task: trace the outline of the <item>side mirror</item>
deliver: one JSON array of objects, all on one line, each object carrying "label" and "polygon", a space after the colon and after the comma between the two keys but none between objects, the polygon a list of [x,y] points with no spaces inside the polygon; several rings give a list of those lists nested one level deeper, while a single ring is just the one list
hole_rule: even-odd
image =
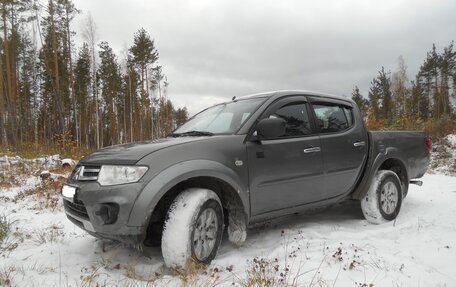
[{"label": "side mirror", "polygon": [[278,118],[265,118],[258,122],[257,127],[257,132],[258,138],[259,140],[277,138],[285,134],[286,128],[286,122],[284,119]]}]

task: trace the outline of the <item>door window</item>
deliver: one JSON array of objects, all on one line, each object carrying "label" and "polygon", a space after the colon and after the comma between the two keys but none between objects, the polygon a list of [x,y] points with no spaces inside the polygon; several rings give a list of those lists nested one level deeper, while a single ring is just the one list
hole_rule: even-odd
[{"label": "door window", "polygon": [[318,104],[314,104],[313,107],[317,119],[317,123],[319,127],[321,133],[326,133],[343,131],[349,129],[353,125],[352,114],[351,109],[343,106],[333,105]]},{"label": "door window", "polygon": [[311,130],[310,123],[305,103],[300,102],[298,103],[291,103],[281,107],[271,114],[269,117],[270,118],[274,117],[284,119],[286,122],[286,129],[285,134],[280,137],[294,137],[307,135],[311,135]]}]

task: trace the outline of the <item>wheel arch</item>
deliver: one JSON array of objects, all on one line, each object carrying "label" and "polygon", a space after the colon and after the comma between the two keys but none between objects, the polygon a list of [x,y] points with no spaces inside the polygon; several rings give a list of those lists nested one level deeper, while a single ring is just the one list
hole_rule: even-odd
[{"label": "wheel arch", "polygon": [[241,223],[246,225],[248,221],[249,211],[249,199],[247,191],[242,185],[241,180],[234,171],[223,165],[217,162],[206,160],[193,160],[169,167],[153,178],[146,186],[136,200],[129,217],[129,225],[134,226],[142,226],[147,227],[147,236],[152,232],[161,232],[166,215],[166,213],[174,199],[183,191],[189,188],[196,187],[209,189],[214,191],[220,198],[224,212],[229,213],[224,217],[229,220],[229,224],[234,223]]},{"label": "wheel arch", "polygon": [[389,155],[388,157],[384,154],[379,154],[375,160],[373,165],[371,165],[370,171],[367,178],[358,187],[354,192],[352,197],[355,199],[362,199],[366,195],[371,184],[378,170],[390,170],[396,173],[400,180],[404,196],[407,194],[409,184],[409,180],[408,171],[406,165],[402,159],[398,156],[396,156],[392,153],[385,153]]},{"label": "wheel arch", "polygon": [[383,162],[378,169],[379,170],[390,170],[396,173],[400,180],[403,194],[406,195],[408,190],[409,182],[408,172],[406,166],[403,161],[398,158],[389,158]]}]

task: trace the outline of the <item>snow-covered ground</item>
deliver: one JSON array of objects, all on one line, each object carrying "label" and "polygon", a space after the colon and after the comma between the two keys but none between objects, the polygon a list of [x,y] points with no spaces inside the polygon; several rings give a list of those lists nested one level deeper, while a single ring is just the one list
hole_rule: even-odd
[{"label": "snow-covered ground", "polygon": [[[228,243],[226,235],[216,258],[207,269],[189,270],[185,273],[174,273],[165,267],[159,247],[141,251],[123,245],[93,238],[66,219],[61,200],[56,201],[59,183],[68,175],[68,170],[55,169],[38,161],[28,167],[21,166],[21,171],[7,172],[13,165],[0,165],[3,180],[0,189],[0,218],[2,223],[8,222],[9,231],[0,248],[0,286],[218,286],[258,286],[260,282],[265,286],[456,286],[456,275],[454,266],[456,259],[456,177],[440,174],[426,174],[422,188],[412,185],[397,221],[379,225],[371,225],[364,219],[358,202],[345,202],[314,214],[296,215],[276,220],[249,230],[247,241],[241,248]],[[42,170],[49,170],[50,176],[43,180],[40,176]],[[3,184],[11,177],[13,184]]]}]

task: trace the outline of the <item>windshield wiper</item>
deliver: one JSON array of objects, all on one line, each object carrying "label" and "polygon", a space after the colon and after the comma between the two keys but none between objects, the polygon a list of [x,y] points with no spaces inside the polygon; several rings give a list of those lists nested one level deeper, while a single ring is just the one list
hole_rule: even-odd
[{"label": "windshield wiper", "polygon": [[210,132],[203,131],[199,131],[193,130],[195,131],[190,131],[182,133],[173,133],[170,135],[174,137],[189,136],[213,136],[214,134]]}]

